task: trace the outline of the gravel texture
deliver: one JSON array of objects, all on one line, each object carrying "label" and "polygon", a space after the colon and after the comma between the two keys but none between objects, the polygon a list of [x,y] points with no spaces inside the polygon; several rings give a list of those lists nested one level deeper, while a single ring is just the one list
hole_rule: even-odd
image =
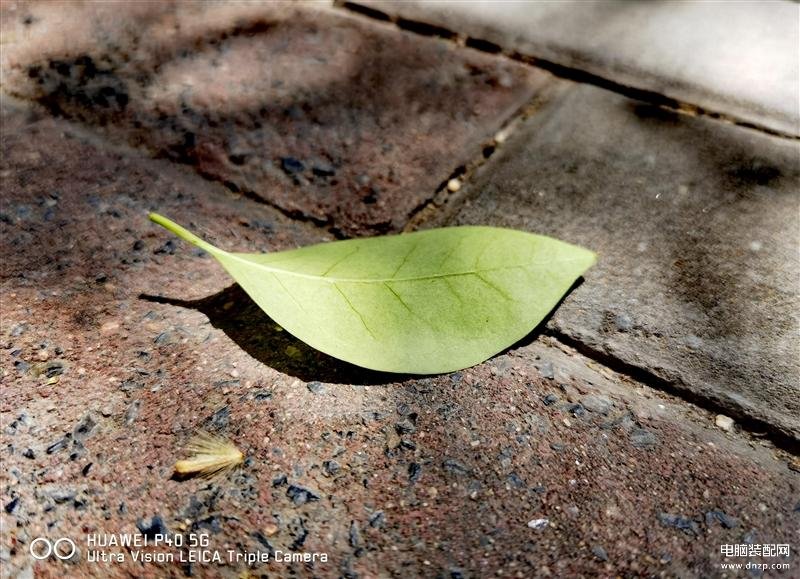
[{"label": "gravel texture", "polygon": [[[712,427],[713,418],[618,375],[548,338],[523,343],[477,368],[418,380],[361,371],[318,354],[282,332],[241,293],[214,262],[181,242],[161,253],[168,236],[144,220],[144,211],[155,208],[178,215],[224,246],[247,250],[277,249],[318,240],[325,236],[164,162],[141,160],[126,152],[98,148],[78,128],[28,111],[5,109],[4,118],[2,249],[3,253],[2,378],[3,472],[0,557],[10,573],[40,577],[217,576],[482,576],[669,575],[707,577],[718,573],[719,544],[741,542],[746,534],[765,543],[785,542],[800,530],[797,505],[798,477],[766,443]],[[35,536],[74,537],[84,558],[86,532],[139,532],[145,534],[207,532],[213,548],[268,553],[291,550],[328,554],[328,562],[208,565],[183,563],[34,562],[26,550]],[[189,438],[200,427],[229,437],[248,457],[239,469],[216,481],[174,479],[171,469]]]}]

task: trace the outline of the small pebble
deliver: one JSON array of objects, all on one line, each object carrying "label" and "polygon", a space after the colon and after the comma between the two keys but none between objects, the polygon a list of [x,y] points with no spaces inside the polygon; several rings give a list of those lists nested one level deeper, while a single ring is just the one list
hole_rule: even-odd
[{"label": "small pebble", "polygon": [[371,527],[376,528],[382,528],[385,523],[385,515],[383,511],[375,511],[369,518],[369,523]]},{"label": "small pebble", "polygon": [[156,535],[166,536],[168,534],[168,530],[161,516],[160,515],[156,515],[149,519],[140,519],[136,521],[136,526],[143,535],[149,539],[154,539]]},{"label": "small pebble", "polygon": [[456,192],[460,190],[461,186],[461,181],[457,178],[453,178],[448,181],[447,186],[448,191],[452,192]]},{"label": "small pebble", "polygon": [[298,173],[302,173],[305,169],[305,167],[303,163],[297,159],[292,157],[284,157],[280,159],[282,169],[285,173],[289,175],[293,175]]},{"label": "small pebble", "polygon": [[358,525],[355,521],[351,521],[351,525],[349,531],[349,543],[351,547],[356,548],[360,547],[361,539]]},{"label": "small pebble", "polygon": [[739,526],[739,522],[736,518],[732,517],[721,511],[713,510],[705,513],[705,518],[706,526],[711,527],[716,521],[725,528],[728,529],[734,528]]},{"label": "small pebble", "polygon": [[542,364],[540,370],[541,374],[545,379],[553,380],[555,376],[553,364],[550,362],[546,362]]},{"label": "small pebble", "polygon": [[724,415],[720,414],[715,417],[715,425],[719,428],[729,433],[733,428],[734,423],[733,419]]},{"label": "small pebble", "polygon": [[154,250],[153,254],[161,254],[174,255],[177,248],[175,241],[171,239],[169,239],[161,245],[161,246]]},{"label": "small pebble", "polygon": [[91,433],[94,428],[97,424],[91,415],[92,414],[87,414],[75,427],[73,430],[73,438],[81,440],[87,438]]},{"label": "small pebble", "polygon": [[158,334],[154,340],[154,343],[161,345],[169,343],[171,339],[171,335],[169,331],[165,331]]},{"label": "small pebble", "polygon": [[316,381],[312,381],[307,384],[307,389],[314,394],[321,394],[325,392],[324,385],[320,382]]},{"label": "small pebble", "polygon": [[320,497],[317,493],[306,488],[295,485],[290,485],[287,489],[287,495],[297,507],[308,502],[319,501]]},{"label": "small pebble", "polygon": [[571,404],[568,408],[568,410],[573,416],[580,417],[585,414],[585,409],[580,403]]},{"label": "small pebble", "polygon": [[632,445],[638,448],[649,448],[655,446],[657,442],[657,437],[654,433],[642,428],[638,428],[631,431],[629,435]]},{"label": "small pebble", "polygon": [[230,419],[230,410],[228,406],[224,406],[213,413],[209,420],[212,426],[217,430],[221,430],[227,427],[229,423]]},{"label": "small pebble", "polygon": [[335,170],[333,166],[329,164],[322,162],[317,162],[312,167],[312,171],[315,176],[322,177],[331,177],[335,175]]},{"label": "small pebble", "polygon": [[422,468],[420,464],[416,463],[411,463],[408,468],[408,477],[410,482],[414,483],[418,481],[421,475]]},{"label": "small pebble", "polygon": [[327,460],[323,462],[323,467],[325,472],[328,476],[332,476],[338,473],[341,468],[338,462],[334,460]]},{"label": "small pebble", "polygon": [[588,395],[581,398],[581,403],[584,408],[590,412],[607,415],[614,404],[608,398],[598,395]]},{"label": "small pebble", "polygon": [[267,536],[273,536],[277,533],[279,529],[277,525],[274,523],[266,523],[263,528],[263,533]]},{"label": "small pebble", "polygon": [[603,547],[599,545],[594,545],[591,549],[592,554],[600,561],[608,561],[608,555],[606,551]]},{"label": "small pebble", "polygon": [[662,525],[676,528],[689,535],[700,535],[699,526],[696,522],[689,518],[677,515],[665,513],[659,513],[657,516]]},{"label": "small pebble", "polygon": [[29,324],[25,323],[21,323],[14,326],[11,331],[10,335],[13,337],[17,337],[21,335],[26,332],[30,328]]},{"label": "small pebble", "polygon": [[442,463],[442,467],[451,474],[458,475],[466,475],[470,473],[470,469],[462,463],[454,459],[450,458],[445,458]]},{"label": "small pebble", "polygon": [[74,489],[64,488],[57,488],[47,492],[47,494],[52,500],[58,504],[62,504],[66,502],[71,501],[75,498],[77,494]]},{"label": "small pebble", "polygon": [[622,332],[626,332],[631,330],[633,326],[633,322],[630,316],[624,313],[619,313],[614,316],[614,323],[618,331]]},{"label": "small pebble", "polygon": [[550,406],[558,402],[559,398],[557,395],[551,393],[547,395],[543,398],[543,402],[546,406]]},{"label": "small pebble", "polygon": [[46,450],[46,454],[53,454],[62,450],[67,446],[71,438],[71,435],[66,435],[54,443],[49,446]]},{"label": "small pebble", "polygon": [[549,519],[545,518],[539,519],[534,519],[528,522],[527,525],[528,527],[533,529],[540,530],[546,528],[549,524]]},{"label": "small pebble", "polygon": [[9,514],[12,514],[16,509],[19,504],[19,497],[15,497],[8,503],[4,506],[4,510]]},{"label": "small pebble", "polygon": [[416,431],[416,427],[411,420],[406,419],[396,423],[395,428],[398,434],[411,434]]},{"label": "small pebble", "polygon": [[129,406],[126,411],[125,416],[125,424],[129,426],[138,418],[140,408],[141,404],[141,401],[135,399]]}]

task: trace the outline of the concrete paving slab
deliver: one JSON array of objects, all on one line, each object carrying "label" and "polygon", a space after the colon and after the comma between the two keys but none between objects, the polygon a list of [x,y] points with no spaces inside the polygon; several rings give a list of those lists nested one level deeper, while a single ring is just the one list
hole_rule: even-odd
[{"label": "concrete paving slab", "polygon": [[321,3],[169,3],[154,5],[131,2],[70,5],[20,3],[6,22],[8,42],[4,47],[4,88],[18,96],[39,101],[57,112],[106,129],[106,135],[148,148],[153,154],[193,165],[202,174],[262,198],[289,213],[329,226],[344,235],[373,234],[398,229],[456,168],[481,154],[481,147],[508,118],[552,78],[546,73],[475,51],[465,51],[439,39],[425,38],[328,9]]},{"label": "concrete paving slab", "polygon": [[789,1],[685,2],[628,2],[621,0],[579,0],[532,2],[484,0],[443,1],[417,0],[360,0],[354,3],[382,11],[392,16],[440,27],[457,34],[492,43],[506,50],[595,74],[623,85],[651,91],[719,113],[724,113],[783,132],[800,135],[800,60],[797,49],[800,44],[800,5]]},{"label": "concrete paving slab", "polygon": [[[3,111],[2,176],[0,343],[2,478],[0,482],[0,561],[5,575],[43,577],[322,577],[662,575],[688,577],[721,576],[720,544],[786,544],[800,533],[799,476],[768,442],[714,427],[714,417],[612,372],[550,339],[525,343],[477,367],[448,375],[416,380],[361,371],[316,353],[283,332],[234,286],[218,265],[144,220],[145,211],[155,208],[183,220],[227,249],[270,250],[318,241],[323,234],[163,161],[139,159],[95,141],[70,124],[21,111]],[[226,557],[222,565],[193,562],[187,548],[142,549],[172,554],[176,560],[137,564],[126,548],[97,549],[125,556],[122,562],[88,563],[87,533],[207,534],[211,547]],[[200,427],[229,437],[248,457],[240,469],[216,481],[172,479],[173,466],[191,435]],[[27,553],[33,538],[74,538],[80,559],[34,561]],[[287,552],[327,554],[327,561],[281,562]],[[229,559],[228,551],[272,557],[260,566]],[[728,562],[774,563],[774,558],[727,558]]]},{"label": "concrete paving slab", "polygon": [[800,435],[800,293],[798,289],[800,233],[800,144],[716,121],[675,114],[584,85],[565,86],[562,93],[537,112],[479,172],[463,194],[471,200],[428,223],[503,225],[546,234],[598,251],[600,261],[554,315],[548,327],[591,350],[740,416],[756,419],[797,440]]}]

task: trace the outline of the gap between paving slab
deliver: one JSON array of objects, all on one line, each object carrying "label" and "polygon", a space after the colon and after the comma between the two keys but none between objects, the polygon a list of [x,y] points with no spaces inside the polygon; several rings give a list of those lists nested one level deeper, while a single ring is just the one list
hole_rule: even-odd
[{"label": "gap between paving slab", "polygon": [[[401,2],[374,0],[363,2],[335,0],[335,6],[375,20],[394,23],[399,29],[412,31],[424,36],[434,36],[450,40],[456,43],[494,54],[503,54],[511,59],[533,65],[548,71],[561,78],[594,85],[633,98],[671,109],[684,114],[705,116],[785,138],[800,139],[797,126],[797,119],[790,121],[784,118],[774,122],[757,121],[741,115],[727,113],[716,110],[713,104],[703,106],[668,95],[659,90],[652,90],[636,84],[636,76],[616,71],[623,77],[629,77],[629,82],[621,82],[617,79],[576,66],[571,61],[582,62],[576,55],[560,55],[562,60],[546,58],[530,52],[531,47],[519,50],[504,45],[503,34],[499,34],[498,43],[469,35],[458,29],[452,30],[441,24],[423,20],[424,16],[442,23],[449,21],[442,11],[443,4],[446,13],[446,2],[432,2],[428,8],[419,2],[410,2],[405,5]],[[454,24],[481,29],[482,25],[456,17]],[[682,88],[692,93],[696,88],[688,85]],[[734,102],[728,102],[734,109],[741,105]],[[490,25],[484,31],[488,30],[497,35]],[[794,131],[786,130],[786,126],[794,126]]]}]

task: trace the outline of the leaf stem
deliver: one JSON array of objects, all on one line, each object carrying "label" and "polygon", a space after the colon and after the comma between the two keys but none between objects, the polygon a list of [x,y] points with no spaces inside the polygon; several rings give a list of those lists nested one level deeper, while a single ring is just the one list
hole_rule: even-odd
[{"label": "leaf stem", "polygon": [[159,214],[150,212],[148,218],[176,235],[180,238],[212,254],[224,253],[223,251],[202,239],[171,220]]}]

